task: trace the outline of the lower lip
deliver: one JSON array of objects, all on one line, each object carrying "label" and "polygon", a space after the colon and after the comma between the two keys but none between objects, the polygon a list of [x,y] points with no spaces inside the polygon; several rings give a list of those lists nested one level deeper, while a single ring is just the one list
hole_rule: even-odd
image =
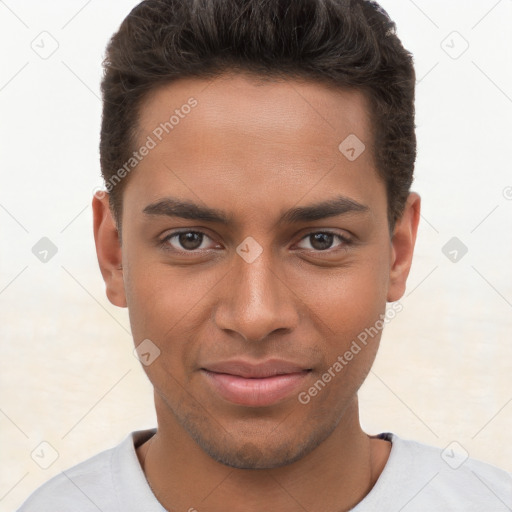
[{"label": "lower lip", "polygon": [[223,398],[232,403],[239,405],[255,407],[269,406],[287,397],[297,389],[310,372],[308,370],[301,372],[279,375],[263,378],[246,378],[229,374],[217,373],[206,370],[202,370],[213,387]]}]

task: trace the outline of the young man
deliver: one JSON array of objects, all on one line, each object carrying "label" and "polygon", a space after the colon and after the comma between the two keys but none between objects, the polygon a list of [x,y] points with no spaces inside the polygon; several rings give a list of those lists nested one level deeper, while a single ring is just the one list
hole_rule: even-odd
[{"label": "young man", "polygon": [[115,306],[128,307],[135,346],[153,387],[159,428],[131,433],[123,443],[60,474],[34,493],[20,511],[143,511],[329,511],[512,510],[512,475],[470,458],[454,470],[441,459],[441,450],[386,433],[370,437],[359,425],[357,394],[374,361],[387,312],[402,297],[411,264],[420,212],[420,197],[410,191],[415,157],[414,97],[415,75],[411,57],[398,40],[393,22],[376,3],[362,0],[145,0],[129,14],[108,46],[103,84],[104,106],[101,140],[101,163],[108,194],[93,199],[95,244],[108,298]]}]

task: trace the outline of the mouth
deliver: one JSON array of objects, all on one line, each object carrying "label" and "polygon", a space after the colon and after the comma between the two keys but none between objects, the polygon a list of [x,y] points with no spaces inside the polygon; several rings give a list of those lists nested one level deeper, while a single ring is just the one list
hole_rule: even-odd
[{"label": "mouth", "polygon": [[259,364],[252,364],[241,361],[232,361],[208,365],[200,369],[213,391],[224,399],[233,404],[251,407],[260,407],[272,405],[290,396],[305,380],[312,370],[292,363],[280,360],[270,360]]}]

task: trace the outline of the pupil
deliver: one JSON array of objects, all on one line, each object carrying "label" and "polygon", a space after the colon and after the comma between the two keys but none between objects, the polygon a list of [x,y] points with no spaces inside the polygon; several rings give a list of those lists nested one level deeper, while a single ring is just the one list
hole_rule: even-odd
[{"label": "pupil", "polygon": [[196,249],[201,246],[202,240],[202,234],[194,232],[188,232],[186,233],[181,233],[179,236],[179,241],[183,248],[190,250]]},{"label": "pupil", "polygon": [[317,250],[325,250],[330,248],[333,242],[334,235],[327,233],[318,233],[311,236],[311,246]]}]

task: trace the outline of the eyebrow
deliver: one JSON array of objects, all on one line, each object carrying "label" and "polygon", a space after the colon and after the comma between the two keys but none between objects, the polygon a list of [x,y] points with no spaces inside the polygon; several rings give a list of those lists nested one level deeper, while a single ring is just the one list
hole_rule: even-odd
[{"label": "eyebrow", "polygon": [[[201,206],[192,202],[180,200],[172,197],[167,197],[145,207],[142,213],[149,215],[176,217],[193,220],[223,224],[228,225],[233,222],[233,217],[221,210],[205,206]],[[369,207],[344,196],[338,196],[329,200],[307,206],[291,208],[282,214],[277,223],[285,223],[289,224],[312,221],[352,213],[363,213],[371,211]]]}]

